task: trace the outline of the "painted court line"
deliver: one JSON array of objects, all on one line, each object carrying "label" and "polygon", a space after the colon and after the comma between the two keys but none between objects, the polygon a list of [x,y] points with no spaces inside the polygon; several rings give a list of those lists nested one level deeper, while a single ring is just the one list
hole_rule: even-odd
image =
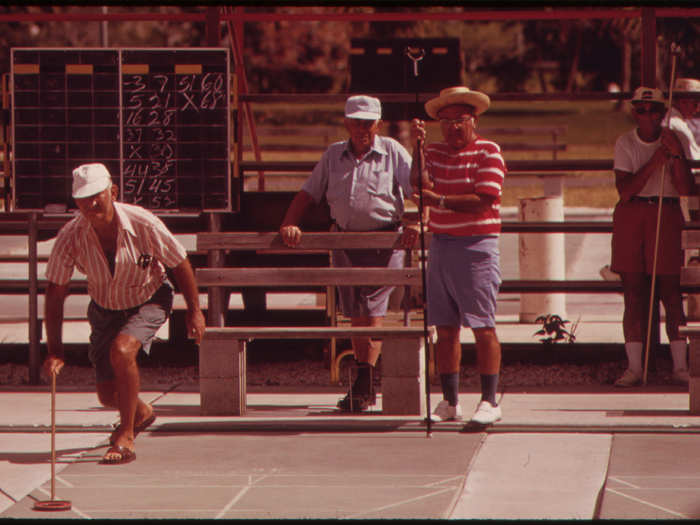
[{"label": "painted court line", "polygon": [[225,514],[250,490],[253,486],[267,477],[265,474],[253,482],[252,480],[252,476],[249,476],[249,480],[248,485],[244,486],[232,500],[227,503],[224,507],[215,517],[215,519],[222,519]]},{"label": "painted court line", "polygon": [[620,478],[613,476],[609,476],[608,479],[626,485],[631,488],[638,489],[642,488],[638,486],[628,482]]},{"label": "painted court line", "polygon": [[606,488],[605,490],[617,495],[645,505],[681,518],[689,519],[690,516],[685,515],[655,504],[610,488]]},{"label": "painted court line", "polygon": [[365,511],[347,516],[347,519],[354,519],[361,516],[383,511],[392,508],[412,503],[436,496],[454,490],[453,488],[446,488],[431,493],[422,495],[417,497],[404,500],[383,506],[365,510]]}]

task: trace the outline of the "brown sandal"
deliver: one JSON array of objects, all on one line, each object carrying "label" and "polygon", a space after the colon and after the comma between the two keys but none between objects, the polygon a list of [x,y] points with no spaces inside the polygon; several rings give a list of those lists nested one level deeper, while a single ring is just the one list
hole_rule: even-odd
[{"label": "brown sandal", "polygon": [[[136,456],[135,452],[125,447],[120,446],[112,445],[107,451],[100,462],[100,464],[107,464],[111,465],[120,464],[125,464],[130,462],[134,460]],[[108,459],[107,456],[116,453],[121,456],[117,459]]]}]

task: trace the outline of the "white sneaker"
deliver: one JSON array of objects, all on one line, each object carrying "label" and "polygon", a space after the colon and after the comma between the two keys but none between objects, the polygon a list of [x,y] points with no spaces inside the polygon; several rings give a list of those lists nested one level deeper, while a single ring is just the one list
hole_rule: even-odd
[{"label": "white sneaker", "polygon": [[450,406],[447,400],[442,400],[437,406],[433,412],[433,416],[440,421],[455,420],[463,420],[463,415],[462,410],[460,405],[458,404],[455,406]]},{"label": "white sneaker", "polygon": [[500,406],[493,406],[489,401],[481,401],[470,421],[483,425],[494,423],[502,418],[502,412]]},{"label": "white sneaker", "polygon": [[672,376],[672,380],[674,384],[683,385],[689,385],[689,374],[688,370],[674,370]]},{"label": "white sneaker", "polygon": [[638,385],[641,383],[641,377],[635,372],[629,369],[627,369],[619,379],[615,381],[614,386],[619,387],[630,387]]}]

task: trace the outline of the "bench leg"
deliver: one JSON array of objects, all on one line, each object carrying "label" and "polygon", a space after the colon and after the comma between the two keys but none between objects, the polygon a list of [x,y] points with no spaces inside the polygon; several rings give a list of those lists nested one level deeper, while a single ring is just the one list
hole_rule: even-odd
[{"label": "bench leg", "polygon": [[246,414],[246,342],[242,340],[213,339],[205,333],[199,349],[200,399],[201,415],[229,415],[242,416]]},{"label": "bench leg", "polygon": [[689,374],[690,378],[689,383],[689,409],[691,414],[700,414],[700,337],[689,337]]},{"label": "bench leg", "polygon": [[384,338],[382,345],[382,413],[388,415],[426,415],[425,384],[425,360],[423,338]]}]

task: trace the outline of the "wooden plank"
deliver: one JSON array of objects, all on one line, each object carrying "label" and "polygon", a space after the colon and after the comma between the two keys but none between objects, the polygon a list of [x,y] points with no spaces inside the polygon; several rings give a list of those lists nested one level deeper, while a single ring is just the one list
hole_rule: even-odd
[{"label": "wooden plank", "polygon": [[[420,269],[415,267],[400,269],[374,268],[347,268],[309,267],[284,268],[268,267],[264,268],[202,268],[195,270],[199,287],[214,286],[228,286],[232,287],[251,286],[263,286],[298,287],[343,285],[352,286],[362,285],[379,286],[383,285],[392,286],[402,285],[421,286]],[[521,280],[504,280],[500,288],[500,293],[622,293],[623,289],[621,281],[590,280]],[[700,280],[682,285],[681,290],[687,293],[700,293]]]},{"label": "wooden plank", "polygon": [[694,265],[692,266],[685,266],[681,268],[680,280],[682,286],[686,286],[695,285],[700,283],[700,265]]},{"label": "wooden plank", "polygon": [[417,285],[421,283],[421,276],[419,268],[392,269],[382,268],[331,268],[325,267],[303,268],[299,267],[291,268],[205,268],[196,270],[198,286],[298,286],[367,285],[374,286]]},{"label": "wooden plank", "polygon": [[479,135],[488,137],[489,134],[496,135],[540,135],[559,136],[567,133],[567,126],[524,126],[522,127],[510,127],[506,128],[500,127],[479,127]]},{"label": "wooden plank", "polygon": [[687,249],[700,248],[700,230],[684,230],[682,233],[682,245],[683,249]]},{"label": "wooden plank", "polygon": [[204,338],[208,340],[229,339],[311,339],[344,338],[367,336],[380,338],[389,337],[422,337],[424,332],[423,327],[333,327],[329,326],[309,327],[302,327],[286,326],[280,327],[239,326],[235,327],[206,327]]},{"label": "wooden plank", "polygon": [[689,323],[685,326],[679,326],[679,332],[681,336],[688,337],[700,337],[700,323]]},{"label": "wooden plank", "polygon": [[[284,245],[279,234],[275,232],[203,232],[197,234],[197,250],[242,250],[246,251],[259,250],[286,250],[290,253],[302,250],[319,250],[365,248],[379,249],[391,247],[398,248],[399,232],[324,232],[320,233],[310,232],[304,232],[300,244],[294,248],[289,248]],[[431,236],[427,234],[426,239]]]},{"label": "wooden plank", "polygon": [[567,150],[567,144],[542,144],[520,143],[498,143],[502,150],[507,151],[563,151]]}]

